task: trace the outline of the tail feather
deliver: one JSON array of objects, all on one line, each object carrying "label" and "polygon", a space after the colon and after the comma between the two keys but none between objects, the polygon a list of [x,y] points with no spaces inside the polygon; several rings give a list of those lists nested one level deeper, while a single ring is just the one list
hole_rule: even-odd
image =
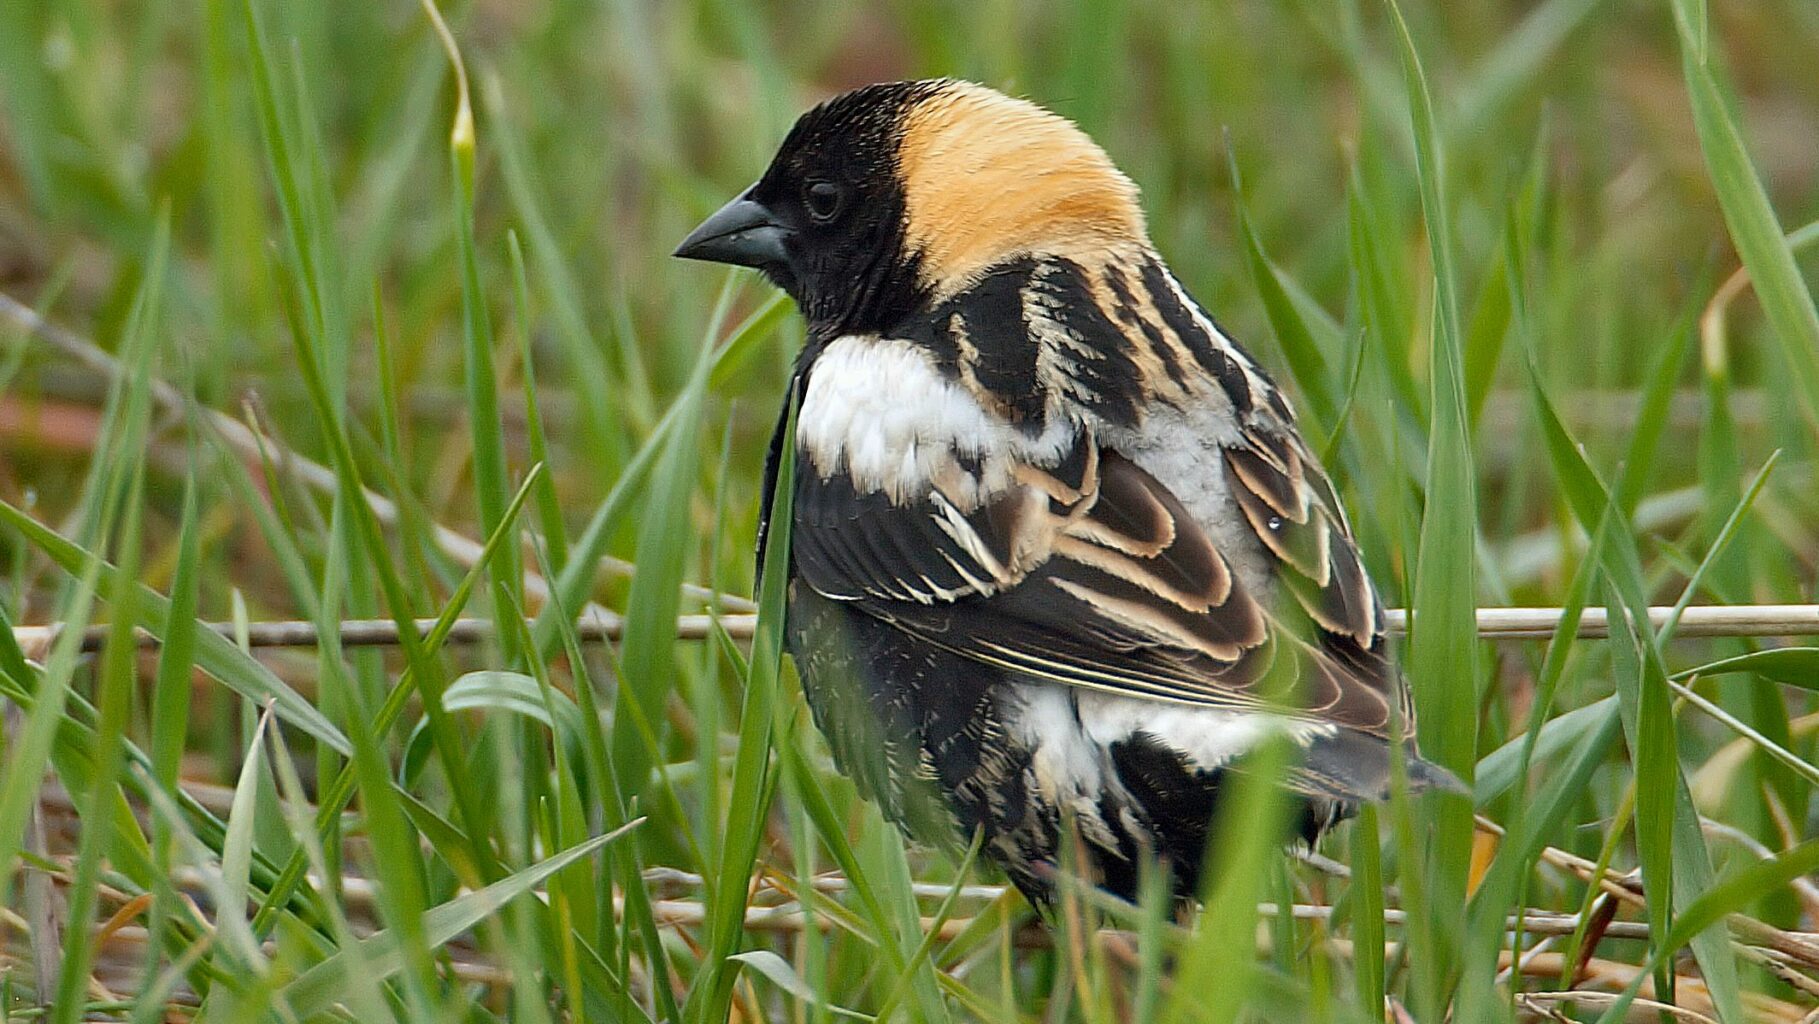
[{"label": "tail feather", "polygon": [[[1294,771],[1292,780],[1318,795],[1351,803],[1384,801],[1389,798],[1393,752],[1391,744],[1380,738],[1349,730],[1342,730],[1333,735],[1317,738],[1307,748],[1302,762]],[[1403,746],[1403,760],[1410,790],[1414,792],[1441,792],[1470,797],[1471,790],[1450,771],[1420,757],[1411,744]]]}]

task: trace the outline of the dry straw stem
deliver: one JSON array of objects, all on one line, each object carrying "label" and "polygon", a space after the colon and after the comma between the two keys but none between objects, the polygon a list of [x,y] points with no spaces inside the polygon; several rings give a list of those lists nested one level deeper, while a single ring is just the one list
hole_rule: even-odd
[{"label": "dry straw stem", "polygon": [[[198,413],[234,453],[256,465],[267,455],[306,485],[328,495],[339,490],[334,471],[219,411],[203,408]],[[28,305],[0,291],[0,317],[26,336],[41,341],[57,352],[110,379],[121,374],[121,366],[113,356],[85,337],[46,320]],[[483,544],[441,524],[432,523],[436,545],[450,558],[469,568],[480,558]],[[181,417],[189,404],[180,390],[155,375],[148,383],[152,400],[166,417]],[[736,612],[754,612],[755,604],[732,595],[718,595],[706,587],[684,584],[684,595],[696,600],[717,601],[723,607]],[[393,501],[367,488],[363,495],[376,516],[388,527],[396,525],[400,512]],[[525,593],[540,605],[549,599],[549,585],[539,574],[526,571],[524,581]],[[628,577],[636,568],[631,562],[605,555],[599,561],[600,571]],[[589,610],[599,617],[610,617],[612,613],[590,605]]]},{"label": "dry straw stem", "polygon": [[[1819,605],[1746,605],[1742,606],[1698,606],[1686,608],[1674,636],[1682,638],[1730,636],[1773,637],[1819,635]],[[1545,639],[1554,635],[1561,615],[1559,608],[1480,608],[1476,614],[1479,637],[1489,640]],[[276,620],[245,624],[246,641],[253,648],[305,648],[317,645],[320,633],[315,623],[302,620]],[[339,622],[339,641],[342,647],[387,647],[399,644],[398,626],[391,620],[359,619]],[[621,638],[624,623],[616,613],[595,607],[577,621],[577,637],[585,642],[614,642]],[[495,634],[491,619],[467,618],[457,620],[445,643],[471,645],[485,642]],[[703,613],[679,616],[676,631],[679,639],[698,640],[710,636],[717,618]],[[60,630],[56,625],[14,627],[15,639],[27,650],[45,650]],[[1606,608],[1585,608],[1576,635],[1595,638],[1609,636]],[[756,624],[755,614],[719,615],[717,624],[735,639],[750,639]],[[106,635],[107,625],[89,626],[83,639],[85,650],[98,650]],[[1392,608],[1385,614],[1390,633],[1406,633],[1407,612]],[[1663,606],[1650,609],[1651,622],[1659,629],[1674,609]],[[234,640],[240,627],[221,621],[206,627]],[[420,636],[427,636],[435,620],[421,619],[416,623]],[[153,647],[159,642],[153,635],[139,632],[140,646]],[[727,595],[718,599],[729,608],[742,601]]]},{"label": "dry straw stem", "polygon": [[[842,923],[830,915],[806,915],[784,890],[772,888],[760,878],[752,896],[756,904],[747,908],[744,926],[747,930],[784,933],[833,930]],[[1580,924],[1578,916],[1528,908],[1520,917],[1511,914],[1506,925],[1537,936],[1572,935]],[[669,898],[651,901],[656,923],[670,927],[694,927],[705,923],[706,907],[699,899]],[[370,879],[349,875],[338,881],[349,907],[376,909],[377,888]],[[926,916],[920,920],[925,931],[936,929],[942,941],[953,939],[977,924],[972,918],[957,917],[942,921]],[[184,894],[207,894],[209,878],[196,868],[177,868],[170,879]],[[963,885],[961,898],[990,905],[1006,895],[1007,887],[994,885]],[[1014,940],[1021,948],[1048,948],[1055,938],[1048,929],[1033,926],[1018,930]],[[1613,939],[1647,939],[1647,924],[1640,921],[1615,922],[1602,934]],[[1295,920],[1326,921],[1332,917],[1335,909],[1327,905],[1298,903],[1289,908]],[[103,883],[99,892],[111,905],[142,910],[143,898]],[[67,855],[47,859],[56,869],[41,872],[56,882],[68,884],[73,865]],[[839,893],[849,889],[844,877],[823,874],[812,885],[820,893]],[[920,898],[941,898],[953,891],[947,885],[919,883],[913,889]],[[647,884],[675,884],[690,879],[672,877],[677,873],[660,870],[646,873]],[[1385,923],[1395,926],[1406,924],[1406,912],[1396,908],[1385,909]],[[1262,902],[1256,908],[1261,919],[1275,919],[1281,912],[1276,903]],[[23,923],[8,913],[0,921],[18,928]],[[623,913],[623,897],[614,897],[615,912]],[[129,914],[110,931],[121,931]],[[309,883],[320,886],[322,880],[312,875]],[[789,902],[761,904],[768,899]]]},{"label": "dry straw stem", "polygon": [[[1780,637],[1819,634],[1819,604],[1798,605],[1748,605],[1687,607],[1674,633],[1675,637]],[[1557,631],[1561,608],[1481,608],[1476,612],[1479,636],[1488,639],[1550,638]],[[1609,637],[1608,609],[1590,606],[1582,611],[1577,633],[1579,637],[1600,638]],[[1673,613],[1672,607],[1661,606],[1649,608],[1651,626],[1659,631]],[[1387,611],[1387,623],[1391,632],[1406,632],[1406,613],[1398,608]]]},{"label": "dry straw stem", "polygon": [[[1572,1001],[1588,1007],[1601,1006],[1632,981],[1638,968],[1630,963],[1590,957],[1577,972],[1575,984],[1600,988],[1519,994],[1526,1008],[1539,1013]],[[833,930],[842,923],[829,915],[806,915],[794,905],[747,907],[743,926],[750,931],[784,935]],[[513,984],[510,972],[466,946],[453,949],[455,972],[465,982],[497,987]],[[659,926],[678,928],[698,927],[705,921],[705,907],[696,900],[666,899],[652,902],[652,913]],[[1561,953],[1537,952],[1524,956],[1518,965],[1506,950],[1499,961],[1501,970],[1515,965],[1525,977],[1557,979],[1567,965]],[[1522,925],[1530,935],[1570,935],[1578,925],[1577,917],[1529,910]],[[117,957],[143,948],[145,930],[121,920],[108,930],[105,946]],[[1753,1020],[1797,1022],[1805,1010],[1783,1001],[1758,997],[1752,1006]],[[1050,948],[1055,936],[1046,929],[1032,926],[1017,929],[1011,940],[1020,949]],[[355,877],[344,880],[344,893],[350,905],[371,908],[374,902],[373,887],[367,880]],[[920,920],[924,929],[938,929],[938,939],[951,941],[975,923],[968,917],[938,921],[926,917]],[[1640,940],[1648,936],[1645,922],[1615,922],[1602,937]],[[1695,1008],[1671,1007],[1643,997],[1635,1003],[1641,1008],[1666,1010],[1682,1021],[1710,1020]],[[1703,989],[1696,977],[1680,976],[1676,987],[1682,999],[1700,1005]],[[1332,908],[1315,904],[1295,904],[1291,913],[1300,920],[1324,920],[1331,916]],[[173,879],[182,890],[199,890],[205,882],[201,872],[184,868]],[[139,898],[104,885],[101,893],[108,902],[125,908],[144,903]],[[1101,929],[1098,940],[1134,948],[1133,933]],[[967,886],[966,897],[988,899],[1003,893],[999,886]],[[1337,956],[1350,957],[1354,946],[1343,938],[1330,938],[1324,945]],[[814,884],[819,891],[839,891],[844,880],[825,875]],[[1278,907],[1265,902],[1257,907],[1260,918],[1275,918]],[[1386,922],[1394,926],[1403,922],[1401,910],[1386,910]],[[929,895],[946,895],[946,886],[928,886]],[[48,872],[51,877],[67,882],[67,870]],[[623,900],[614,898],[614,911],[623,912]],[[783,895],[760,887],[758,895]],[[1813,983],[1802,975],[1795,975],[1808,986]],[[4,922],[17,928],[18,920]]]},{"label": "dry straw stem", "polygon": [[[1517,1018],[1576,1023],[1581,1019],[1548,1010],[1572,1002],[1591,1009],[1608,1005],[1636,976],[1640,968],[1630,963],[1594,958],[1582,964],[1574,983],[1582,987],[1560,992],[1524,992],[1515,994],[1516,1003],[1537,1016]],[[1649,998],[1655,993],[1651,979],[1643,982],[1641,991],[1648,995],[1634,999],[1626,1020],[1660,1022],[1657,1010],[1669,1012],[1672,1020],[1718,1023],[1708,1015],[1711,1009],[1703,982],[1696,976],[1681,974],[1675,976],[1676,997],[1699,1007],[1672,1006]],[[1806,1007],[1753,993],[1744,995],[1750,1024],[1805,1024]],[[1523,957],[1519,967],[1523,976],[1555,984],[1567,966],[1564,956],[1558,952]],[[1345,939],[1330,939],[1326,946],[1340,957],[1350,958],[1354,946]],[[1515,962],[1509,950],[1499,954],[1499,970],[1509,970]],[[1385,954],[1393,957],[1397,948],[1390,943]],[[1583,987],[1588,985],[1603,986],[1597,990]]]},{"label": "dry straw stem", "polygon": [[[1725,919],[1733,935],[1732,945],[1739,954],[1782,978],[1785,982],[1813,997],[1819,997],[1819,981],[1801,972],[1819,970],[1819,934],[1785,930],[1741,913],[1731,913]],[[1646,911],[1647,906],[1639,875],[1620,873],[1606,868],[1601,872],[1597,863],[1554,846],[1544,846],[1539,859],[1553,868],[1573,874],[1638,913]],[[1503,828],[1481,815],[1474,820],[1481,831],[1502,837]]]},{"label": "dry straw stem", "polygon": [[[1737,951],[1810,995],[1819,996],[1819,982],[1795,969],[1819,970],[1819,935],[1782,930],[1743,914],[1731,914],[1727,921],[1740,940]],[[841,923],[828,915],[804,915],[793,894],[762,873],[754,877],[744,925],[748,930],[781,933],[831,930]],[[706,885],[700,875],[668,868],[652,868],[643,873],[645,889],[660,897],[650,903],[658,924],[673,927],[694,927],[705,922],[705,907],[696,896]],[[1573,935],[1584,925],[1579,915],[1527,907],[1505,919],[1505,928],[1540,937]],[[1637,878],[1606,869],[1598,884],[1620,903],[1640,912],[1646,909]],[[1596,877],[1596,863],[1551,846],[1543,848],[1541,860],[1590,882]],[[349,907],[375,908],[377,888],[368,878],[346,875],[338,883]],[[1645,919],[1610,921],[1596,931],[1594,942],[1610,939],[1647,940],[1649,933]],[[989,906],[1008,895],[1008,886],[987,884],[962,885],[958,897],[972,903]],[[976,923],[971,917],[956,917],[943,921],[923,917],[924,930],[939,927],[939,938],[952,939]],[[206,892],[207,879],[202,871],[178,867],[170,879],[183,892]],[[1333,917],[1334,907],[1315,903],[1295,903],[1288,910],[1296,920],[1326,921]],[[835,872],[815,876],[809,885],[820,894],[839,894],[851,889],[846,879]],[[1026,928],[1019,931],[1014,940],[1022,948],[1047,948],[1055,937],[1045,928]],[[923,900],[949,897],[953,887],[939,883],[913,883],[912,893]],[[60,855],[47,860],[58,868],[41,873],[56,881],[68,883],[70,858]],[[47,793],[47,805],[67,816],[75,809],[58,787]],[[127,905],[137,897],[104,884],[100,893],[115,905]],[[1406,925],[1408,915],[1397,907],[1383,911],[1386,925]],[[1278,904],[1262,901],[1256,909],[1261,919],[1273,919],[1281,913]],[[1502,827],[1480,815],[1476,822],[1481,831],[1500,836]],[[1558,976],[1560,969],[1532,970],[1525,961],[1522,973]],[[615,912],[623,913],[623,898],[614,896]],[[311,875],[310,884],[321,885],[321,880]]]},{"label": "dry straw stem", "polygon": [[[1571,1022],[1573,1018],[1564,1015],[1558,1008],[1564,1005],[1576,1003],[1588,1007],[1608,1006],[1617,999],[1614,993],[1582,991],[1523,993],[1516,997],[1518,1005],[1551,1021]],[[1630,1005],[1637,1010],[1652,1010],[1691,1024],[1719,1024],[1716,1020],[1702,1013],[1637,996]]]},{"label": "dry straw stem", "polygon": [[[1809,997],[1819,997],[1819,982],[1804,972],[1819,968],[1819,937],[1780,930],[1743,914],[1728,918],[1738,953]],[[790,893],[759,877],[753,879],[752,904],[745,909],[743,926],[750,931],[784,935],[831,931],[844,925],[836,916],[805,914]],[[1635,979],[1636,965],[1586,956],[1579,962],[1571,992],[1524,993],[1525,1008],[1556,1020],[1547,1010],[1569,1002],[1595,1007]],[[646,888],[669,895],[650,903],[655,923],[667,928],[694,928],[706,922],[706,907],[687,892],[701,887],[700,876],[670,869],[656,869],[645,873]],[[1617,901],[1639,912],[1646,908],[1635,878],[1606,870],[1600,877],[1595,863],[1551,846],[1542,851],[1543,862],[1597,883]],[[1543,939],[1574,934],[1583,927],[1579,916],[1528,908],[1506,920],[1506,928]],[[120,908],[107,928],[109,946],[143,944],[142,930],[128,925],[143,899],[103,883],[100,893],[107,903]],[[1498,969],[1537,978],[1558,979],[1567,966],[1563,955],[1538,946],[1515,959],[1509,951],[1502,953]],[[510,985],[510,974],[467,948],[457,958],[463,980],[488,985]],[[1806,1010],[1781,1000],[1758,996],[1751,1001],[1752,1020],[1799,1022]],[[1646,940],[1649,928],[1644,920],[1611,921],[1588,937],[1595,944],[1607,939]],[[341,891],[350,907],[376,910],[376,889],[368,879],[354,876],[341,879]],[[1696,1007],[1673,1010],[1678,1020],[1704,1021],[1703,988],[1696,977],[1681,976],[1676,991]],[[923,917],[920,925],[941,940],[956,938],[978,922],[965,916],[941,920]],[[1055,936],[1046,929],[1030,926],[1017,929],[1010,939],[1020,949],[1052,947]],[[966,885],[960,897],[989,907],[1006,894],[1005,886]],[[198,869],[179,868],[171,879],[184,893],[204,891],[207,879]],[[1294,904],[1288,909],[1296,920],[1330,920],[1334,908],[1319,904]],[[68,856],[50,857],[51,870],[36,873],[66,885],[71,875]],[[818,892],[837,893],[848,887],[837,873],[817,876],[811,883]],[[914,887],[915,895],[934,899],[950,894],[950,886],[923,882]],[[1342,958],[1352,955],[1352,943],[1335,936],[1324,941],[1327,949]],[[1133,943],[1133,934],[1101,928],[1101,941]],[[1385,909],[1385,924],[1398,927],[1406,922],[1405,912],[1394,907]],[[1280,908],[1270,902],[1256,907],[1261,920],[1277,918]],[[1639,1008],[1658,1009],[1646,982]],[[1479,828],[1494,835],[1502,832],[1495,823],[1479,817]],[[21,920],[0,914],[0,924],[18,930]],[[614,897],[614,912],[623,913],[623,899]]]}]

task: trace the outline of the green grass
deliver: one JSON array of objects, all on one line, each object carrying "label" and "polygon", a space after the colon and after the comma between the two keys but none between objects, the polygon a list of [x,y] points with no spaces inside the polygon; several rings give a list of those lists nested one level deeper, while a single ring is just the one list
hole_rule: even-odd
[{"label": "green grass", "polygon": [[[1646,607],[1814,602],[1819,565],[1819,313],[1813,302],[1819,215],[1819,16],[1810,3],[1393,2],[960,4],[506,3],[424,4],[0,3],[0,290],[97,347],[84,351],[0,321],[0,1020],[840,1021],[1382,1021],[1386,996],[1413,1020],[1640,1019],[1668,999],[1719,1021],[1797,1021],[1819,1003],[1819,964],[1789,936],[1817,930],[1819,662],[1812,637],[1698,638]],[[755,176],[797,112],[836,89],[876,78],[960,74],[1028,95],[1078,119],[1142,185],[1155,241],[1199,298],[1289,386],[1338,484],[1386,602],[1416,617],[1405,651],[1423,750],[1472,785],[1476,799],[1399,795],[1322,844],[1349,873],[1279,856],[1268,787],[1243,789],[1214,848],[1206,911],[1184,928],[1156,898],[1134,909],[1071,890],[1051,932],[977,860],[906,845],[830,766],[781,647],[780,572],[753,593],[760,466],[802,328],[761,282],[667,259],[685,230]],[[1607,609],[1612,639],[1477,640],[1472,604]],[[313,623],[314,647],[252,650],[202,624]],[[407,642],[378,649],[343,642],[338,623],[376,618],[406,627]],[[1640,873],[1612,907],[1580,867]],[[53,643],[16,643],[12,626],[69,625]],[[481,642],[455,642],[458,619],[491,624]],[[601,616],[619,616],[616,643],[590,639]]]}]

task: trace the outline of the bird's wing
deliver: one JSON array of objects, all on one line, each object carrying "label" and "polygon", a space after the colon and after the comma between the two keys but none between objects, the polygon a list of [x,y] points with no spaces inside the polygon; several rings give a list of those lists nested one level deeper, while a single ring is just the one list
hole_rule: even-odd
[{"label": "bird's wing", "polygon": [[1221,470],[1233,502],[1262,546],[1270,574],[1280,589],[1293,596],[1299,609],[1313,625],[1310,638],[1324,655],[1342,666],[1382,700],[1395,699],[1405,726],[1412,729],[1413,711],[1406,688],[1386,654],[1383,611],[1331,482],[1288,420],[1274,412],[1280,401],[1265,406],[1265,413],[1247,418],[1239,443],[1223,449]]},{"label": "bird's wing", "polygon": [[989,664],[1069,684],[1136,697],[1241,709],[1262,707],[1261,685],[1273,666],[1294,673],[1294,703],[1306,714],[1380,736],[1387,730],[1394,674],[1376,642],[1374,598],[1341,521],[1326,515],[1300,456],[1267,446],[1227,450],[1223,472],[1275,561],[1285,589],[1299,597],[1316,629],[1296,630],[1244,586],[1219,548],[1169,489],[1123,454],[1099,445],[1084,428],[1054,465],[1019,464],[1001,477],[1009,483],[980,498],[976,489],[936,486],[927,497],[859,493],[843,475],[799,474],[792,550],[798,576],[823,596],[845,601],[929,643]]}]

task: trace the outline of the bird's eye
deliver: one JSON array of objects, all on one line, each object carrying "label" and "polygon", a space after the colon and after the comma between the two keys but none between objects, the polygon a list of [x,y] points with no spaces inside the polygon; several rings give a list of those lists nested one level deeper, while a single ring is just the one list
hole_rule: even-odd
[{"label": "bird's eye", "polygon": [[807,184],[804,191],[804,201],[811,216],[816,222],[828,222],[839,212],[843,195],[842,191],[838,185],[824,180],[816,180]]}]

